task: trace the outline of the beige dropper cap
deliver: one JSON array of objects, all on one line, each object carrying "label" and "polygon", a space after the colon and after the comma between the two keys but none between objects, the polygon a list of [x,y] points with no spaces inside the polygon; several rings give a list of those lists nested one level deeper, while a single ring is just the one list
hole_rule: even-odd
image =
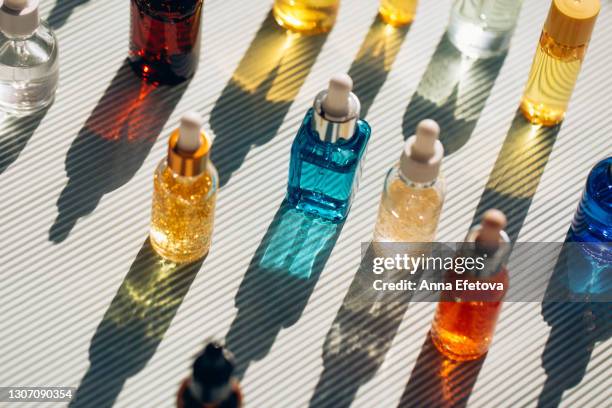
[{"label": "beige dropper cap", "polygon": [[183,176],[192,177],[200,174],[205,171],[209,159],[209,155],[213,140],[204,133],[201,129],[203,125],[203,120],[200,115],[194,112],[188,112],[181,119],[180,127],[172,133],[169,140],[168,153],[168,166],[177,174]]},{"label": "beige dropper cap", "polygon": [[439,126],[434,120],[426,119],[419,123],[416,130],[416,134],[406,140],[400,160],[399,170],[404,177],[416,183],[429,183],[435,181],[438,177],[444,152],[443,146],[438,138],[440,130]]},{"label": "beige dropper cap", "polygon": [[482,218],[476,239],[477,244],[490,249],[494,249],[499,246],[503,231],[507,224],[507,219],[504,213],[497,209],[489,209],[484,214]]},{"label": "beige dropper cap", "polygon": [[553,0],[551,6],[547,19],[544,26],[544,30],[554,38],[558,43],[568,46],[579,46],[588,44],[598,15],[600,10],[600,0]]}]

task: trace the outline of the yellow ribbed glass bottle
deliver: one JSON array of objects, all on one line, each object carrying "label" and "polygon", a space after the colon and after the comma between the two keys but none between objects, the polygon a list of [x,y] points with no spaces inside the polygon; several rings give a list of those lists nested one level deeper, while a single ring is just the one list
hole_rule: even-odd
[{"label": "yellow ribbed glass bottle", "polygon": [[335,22],[339,7],[340,0],[275,0],[273,8],[273,15],[278,24],[290,30],[306,34],[317,34],[329,32],[332,28]]},{"label": "yellow ribbed glass bottle", "polygon": [[209,156],[212,140],[201,131],[202,121],[198,114],[190,113],[183,116],[180,127],[171,136],[169,142],[168,157],[160,163],[155,173],[150,236],[151,245],[159,255],[173,262],[180,263],[193,262],[205,256],[211,245],[218,178],[217,172]]},{"label": "yellow ribbed glass bottle", "polygon": [[379,14],[384,22],[393,26],[399,27],[410,23],[414,20],[418,4],[418,0],[380,0]]},{"label": "yellow ribbed glass bottle", "polygon": [[531,123],[547,126],[553,126],[563,121],[585,55],[595,22],[600,10],[600,0],[553,0],[548,16],[543,29],[520,106],[522,112]]}]

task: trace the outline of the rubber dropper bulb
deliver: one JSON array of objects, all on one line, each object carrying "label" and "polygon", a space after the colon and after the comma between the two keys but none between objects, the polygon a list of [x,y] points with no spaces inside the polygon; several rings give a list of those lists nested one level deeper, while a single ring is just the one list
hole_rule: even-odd
[{"label": "rubber dropper bulb", "polygon": [[439,138],[440,129],[438,125],[434,120],[426,119],[419,123],[416,130],[416,134],[408,139],[404,145],[404,149],[400,158],[400,170],[403,176],[414,182],[421,183],[428,183],[436,180],[439,174],[441,162],[444,154],[444,150]]},{"label": "rubber dropper bulb", "polygon": [[179,138],[177,144],[178,150],[188,153],[194,152],[198,150],[202,144],[201,130],[203,123],[203,121],[200,115],[194,112],[188,112],[181,119],[179,131]]},{"label": "rubber dropper bulb", "polygon": [[3,3],[5,6],[15,11],[20,11],[26,8],[28,4],[28,0],[4,0]]},{"label": "rubber dropper bulb", "polygon": [[353,82],[351,78],[348,74],[340,74],[332,77],[329,83],[327,95],[322,102],[322,107],[326,116],[334,118],[344,118],[350,114],[350,96],[353,86]]},{"label": "rubber dropper bulb", "polygon": [[504,213],[497,209],[490,209],[485,212],[480,223],[480,229],[476,238],[477,244],[489,249],[495,249],[499,246],[502,232],[507,224],[507,219]]}]

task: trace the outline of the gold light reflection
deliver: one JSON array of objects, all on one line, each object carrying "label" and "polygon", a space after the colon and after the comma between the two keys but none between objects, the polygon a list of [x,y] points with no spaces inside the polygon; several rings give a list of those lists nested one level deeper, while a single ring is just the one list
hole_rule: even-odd
[{"label": "gold light reflection", "polygon": [[535,193],[549,156],[552,150],[558,128],[549,128],[533,125],[526,120],[521,113],[517,113],[503,145],[488,181],[486,188],[508,197],[519,198],[532,198]]},{"label": "gold light reflection", "polygon": [[308,66],[313,64],[317,54],[325,39],[325,35],[313,36],[307,36],[285,30],[277,25],[270,14],[257,34],[235,71],[232,78],[244,92],[253,94],[265,86],[269,87],[265,96],[266,100],[270,102],[290,102],[294,100],[309,71]]}]

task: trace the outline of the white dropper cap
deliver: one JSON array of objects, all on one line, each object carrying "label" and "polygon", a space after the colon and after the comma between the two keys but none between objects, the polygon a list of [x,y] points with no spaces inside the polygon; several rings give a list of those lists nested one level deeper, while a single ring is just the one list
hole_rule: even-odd
[{"label": "white dropper cap", "polygon": [[201,131],[203,120],[199,114],[195,112],[189,112],[182,116],[179,131],[179,138],[177,143],[177,147],[180,151],[188,153],[194,152],[198,150],[202,144]]},{"label": "white dropper cap", "polygon": [[1,0],[2,4],[0,8],[0,30],[9,37],[27,37],[36,31],[39,25],[39,0]]},{"label": "white dropper cap", "polygon": [[340,74],[332,77],[330,81],[326,97],[322,102],[322,107],[324,112],[328,118],[345,118],[351,113],[350,96],[353,86],[353,82],[351,78],[348,74]]},{"label": "white dropper cap", "polygon": [[440,170],[441,162],[444,155],[444,151],[442,143],[438,140],[440,129],[435,120],[427,119],[419,123],[416,130],[416,134],[407,139],[400,160],[400,172],[406,178],[417,183],[429,183],[435,181],[438,177]]}]

